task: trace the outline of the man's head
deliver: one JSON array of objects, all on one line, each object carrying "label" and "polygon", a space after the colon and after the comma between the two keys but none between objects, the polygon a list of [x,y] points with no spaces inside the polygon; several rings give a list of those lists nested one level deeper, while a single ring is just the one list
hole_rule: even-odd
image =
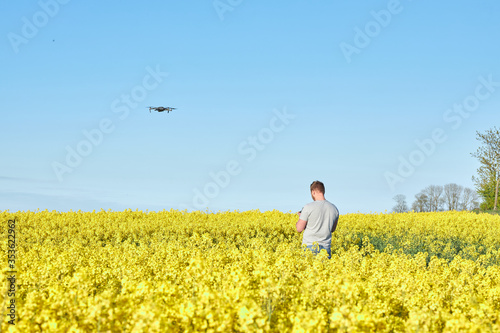
[{"label": "man's head", "polygon": [[315,181],[310,185],[311,195],[314,201],[321,200],[325,200],[324,198],[325,188],[323,183],[319,181]]}]

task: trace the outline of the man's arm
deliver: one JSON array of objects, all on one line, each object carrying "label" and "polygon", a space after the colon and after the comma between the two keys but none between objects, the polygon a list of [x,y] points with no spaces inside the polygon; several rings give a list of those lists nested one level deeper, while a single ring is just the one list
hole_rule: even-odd
[{"label": "man's arm", "polygon": [[305,230],[307,223],[307,221],[305,221],[299,218],[298,222],[296,224],[296,229],[298,233],[299,231],[299,233],[303,231],[304,230]]}]

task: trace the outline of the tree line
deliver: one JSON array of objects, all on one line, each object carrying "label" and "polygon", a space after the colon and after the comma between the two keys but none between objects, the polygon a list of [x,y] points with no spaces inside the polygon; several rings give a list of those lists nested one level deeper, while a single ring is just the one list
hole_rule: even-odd
[{"label": "tree line", "polygon": [[[453,210],[457,211],[462,210],[472,210],[479,207],[479,195],[472,189],[454,183],[450,183],[443,186],[439,185],[430,185],[415,195],[415,199],[411,205],[411,210],[417,212],[435,212],[449,210]],[[396,204],[393,208],[393,211],[398,213],[402,212],[406,212],[410,210],[406,201],[406,196],[399,194],[394,197]]]},{"label": "tree line", "polygon": [[[500,130],[495,127],[482,133],[478,131],[476,133],[476,139],[480,142],[480,146],[471,155],[479,160],[480,166],[477,171],[477,175],[472,177],[476,190],[452,183],[443,186],[437,185],[430,185],[417,194],[414,201],[411,206],[411,210],[418,212],[431,212],[449,210],[471,210],[475,209],[486,210],[498,210],[500,179]],[[406,212],[410,210],[406,201],[406,196],[399,194],[394,197],[396,204],[393,208],[393,212]]]}]

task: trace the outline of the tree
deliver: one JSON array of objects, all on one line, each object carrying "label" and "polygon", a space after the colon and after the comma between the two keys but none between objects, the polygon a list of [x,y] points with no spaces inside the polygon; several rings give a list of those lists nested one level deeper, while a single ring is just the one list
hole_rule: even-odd
[{"label": "tree", "polygon": [[406,197],[400,193],[393,198],[396,202],[396,206],[393,207],[393,211],[397,213],[401,213],[406,212],[408,211],[408,207],[406,201]]},{"label": "tree", "polygon": [[479,208],[482,210],[492,210],[494,207],[495,197],[495,193],[496,181],[491,178],[489,180],[485,179],[484,181],[480,182],[478,178],[473,177],[473,179],[476,183],[477,192],[482,199],[482,203],[481,203]]},{"label": "tree", "polygon": [[459,206],[461,210],[472,210],[478,208],[479,202],[479,196],[476,191],[475,191],[470,188],[465,188],[463,191],[462,197],[462,201],[461,201]]},{"label": "tree", "polygon": [[442,205],[443,207],[444,200],[442,196],[443,191],[443,187],[438,185],[430,185],[421,192],[427,195],[428,201],[428,205],[429,211],[433,212],[442,210]]},{"label": "tree", "polygon": [[496,210],[498,205],[498,194],[500,182],[500,130],[495,127],[493,129],[489,129],[484,133],[476,132],[476,139],[481,142],[482,145],[477,149],[478,150],[470,155],[478,159],[481,165],[478,169],[478,177],[472,177],[475,183],[478,191],[484,199],[489,196],[486,191],[492,185],[494,185],[494,192],[493,209]]},{"label": "tree", "polygon": [[430,209],[429,200],[428,196],[425,193],[421,192],[415,196],[416,199],[412,205],[412,210],[416,212],[428,212]]},{"label": "tree", "polygon": [[453,183],[448,184],[444,185],[444,196],[446,205],[448,210],[460,210],[460,199],[462,195],[463,190],[463,186]]}]

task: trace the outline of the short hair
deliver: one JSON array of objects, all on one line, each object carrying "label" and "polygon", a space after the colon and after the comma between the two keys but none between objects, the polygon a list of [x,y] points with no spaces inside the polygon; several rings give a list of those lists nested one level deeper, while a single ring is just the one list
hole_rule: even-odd
[{"label": "short hair", "polygon": [[319,181],[314,181],[310,186],[311,193],[314,190],[316,190],[322,193],[323,195],[325,192],[325,187],[323,183]]}]

